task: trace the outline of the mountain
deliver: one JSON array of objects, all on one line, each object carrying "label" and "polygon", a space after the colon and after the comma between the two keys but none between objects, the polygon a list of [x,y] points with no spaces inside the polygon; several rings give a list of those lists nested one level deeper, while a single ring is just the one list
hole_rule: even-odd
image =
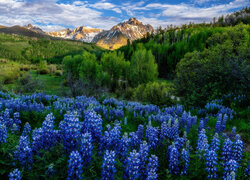
[{"label": "mountain", "polygon": [[131,18],[127,21],[119,24],[113,27],[108,31],[104,31],[95,36],[92,42],[96,43],[99,46],[103,47],[103,48],[112,50],[120,47],[126,45],[128,40],[133,41],[137,39],[143,38],[147,33],[149,33],[153,32],[153,28],[150,24],[146,25],[139,21],[135,18]]},{"label": "mountain", "polygon": [[54,37],[59,37],[67,39],[80,40],[80,41],[89,42],[89,43],[92,42],[93,38],[103,30],[95,28],[90,28],[82,26],[80,27],[73,29],[75,30],[66,29],[55,32],[49,32],[48,34]]},{"label": "mountain", "polygon": [[33,24],[28,24],[27,26],[23,26],[28,29],[36,32],[42,34],[46,35],[46,34],[43,30],[38,27],[31,25]]},{"label": "mountain", "polygon": [[37,27],[35,27],[30,24],[31,25],[25,26],[18,26],[18,25],[10,27],[6,27],[0,28],[0,32],[10,34],[22,35],[25,36],[39,38],[46,38],[51,39],[51,36],[48,35],[39,28]]}]

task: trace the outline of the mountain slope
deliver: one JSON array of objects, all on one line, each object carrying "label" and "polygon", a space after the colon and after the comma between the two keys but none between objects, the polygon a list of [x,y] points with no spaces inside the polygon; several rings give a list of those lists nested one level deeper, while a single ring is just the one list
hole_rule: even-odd
[{"label": "mountain slope", "polygon": [[0,33],[0,59],[2,58],[21,62],[25,62],[27,61],[35,63],[39,62],[41,60],[46,60],[50,63],[61,63],[64,56],[70,55],[81,54],[86,51],[93,53],[98,53],[102,51],[102,49],[93,44],[90,44],[79,41],[65,40],[57,38],[56,40],[52,39],[44,38],[36,38],[24,36],[13,34]]},{"label": "mountain slope", "polygon": [[51,38],[53,39],[54,38],[46,34],[39,28],[32,27],[34,28],[28,27],[24,27],[16,25],[16,26],[0,28],[0,32],[10,34],[22,35],[25,36],[39,38],[46,38],[51,39]]},{"label": "mountain slope", "polygon": [[67,39],[79,40],[85,42],[92,42],[93,38],[103,30],[95,28],[90,28],[82,26],[80,27],[73,29],[75,30],[66,29],[55,32],[49,32],[48,34],[54,37],[59,37]]},{"label": "mountain slope", "polygon": [[97,45],[107,49],[112,49],[110,50],[116,49],[127,44],[127,40],[133,41],[137,39],[143,38],[147,33],[149,33],[153,32],[153,27],[150,25],[143,25],[143,23],[139,21],[135,18],[131,18],[127,21],[119,24],[115,26],[110,30],[109,31],[105,31],[95,36],[92,42],[96,43]]}]

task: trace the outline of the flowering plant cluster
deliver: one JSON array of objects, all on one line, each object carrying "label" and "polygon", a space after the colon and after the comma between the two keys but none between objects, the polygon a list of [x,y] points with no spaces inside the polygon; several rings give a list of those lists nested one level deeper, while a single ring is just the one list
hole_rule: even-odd
[{"label": "flowering plant cluster", "polygon": [[[36,163],[44,158],[47,164],[44,168],[44,175],[54,177],[60,170],[58,163],[64,160],[67,165],[67,179],[85,179],[89,175],[96,176],[92,179],[115,179],[118,175],[128,179],[144,179],[151,180],[162,179],[163,170],[170,173],[172,177],[189,176],[194,158],[202,163],[208,179],[221,178],[235,178],[244,159],[244,142],[236,132],[236,128],[233,128],[229,136],[225,133],[229,121],[234,113],[228,109],[222,107],[215,102],[206,106],[207,111],[218,111],[213,116],[217,121],[213,131],[210,127],[210,117],[202,117],[192,116],[190,112],[185,111],[184,107],[179,105],[168,107],[159,107],[155,105],[146,105],[134,102],[119,101],[113,98],[107,98],[99,101],[92,97],[90,98],[83,96],[72,98],[68,98],[44,95],[40,93],[24,96],[9,96],[0,91],[0,95],[5,98],[0,99],[0,149],[12,143],[12,137],[17,138],[16,144],[8,153],[16,169],[9,174],[9,179],[20,179],[36,169]],[[23,117],[25,113],[32,117],[39,115],[43,117],[39,123],[33,122],[31,118],[27,123]],[[52,162],[46,158],[50,157],[50,153],[54,153],[58,161]],[[249,176],[249,166],[244,172]],[[223,169],[223,173],[218,171]]]}]

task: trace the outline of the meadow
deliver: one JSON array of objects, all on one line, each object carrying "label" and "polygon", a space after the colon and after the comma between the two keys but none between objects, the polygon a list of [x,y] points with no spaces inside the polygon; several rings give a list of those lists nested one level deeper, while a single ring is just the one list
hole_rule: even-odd
[{"label": "meadow", "polygon": [[[137,102],[119,101],[113,98],[104,97],[97,99],[90,97],[81,96],[74,98],[61,97],[37,93],[29,95],[17,95],[0,92],[1,127],[0,131],[1,177],[21,177],[25,179],[57,179],[61,178],[76,179],[200,179],[213,178],[226,179],[231,178],[248,179],[250,167],[248,161],[250,156],[248,143],[245,138],[249,139],[249,132],[248,119],[244,119],[239,113],[223,105],[223,100],[215,100],[204,107],[188,111],[181,105],[159,107],[151,104],[142,104]],[[244,102],[244,97],[240,97],[236,100],[239,104]],[[239,117],[243,125],[238,125]],[[249,116],[249,109],[247,115]]]}]

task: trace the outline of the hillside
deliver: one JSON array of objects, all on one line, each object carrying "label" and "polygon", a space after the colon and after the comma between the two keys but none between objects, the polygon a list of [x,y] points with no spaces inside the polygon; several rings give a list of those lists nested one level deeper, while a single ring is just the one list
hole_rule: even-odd
[{"label": "hillside", "polygon": [[[46,60],[52,63],[60,63],[63,57],[67,55],[74,54],[78,54],[84,52],[82,51],[87,51],[97,53],[102,49],[93,44],[89,44],[78,41],[66,40],[55,40],[44,38],[33,38],[25,36],[5,34],[6,33],[0,33],[0,58],[4,58],[17,61],[24,61],[39,62],[39,60]],[[23,32],[31,33],[30,31],[26,31],[25,28]]]},{"label": "hillside", "polygon": [[33,27],[30,26],[24,27],[16,25],[17,26],[7,27],[0,28],[0,32],[4,33],[17,35],[21,35],[29,37],[37,38],[41,38],[56,39],[42,32],[42,30],[39,31]]}]

